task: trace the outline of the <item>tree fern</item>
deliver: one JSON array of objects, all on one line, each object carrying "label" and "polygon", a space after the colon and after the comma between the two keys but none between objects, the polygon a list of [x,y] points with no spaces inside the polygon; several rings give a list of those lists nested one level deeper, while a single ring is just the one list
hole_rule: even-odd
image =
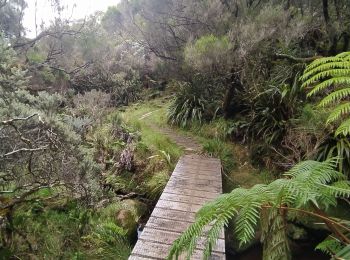
[{"label": "tree fern", "polygon": [[[268,185],[259,184],[249,189],[240,188],[234,189],[231,193],[222,195],[214,201],[203,206],[197,213],[195,223],[188,228],[175,242],[170,251],[168,259],[176,258],[185,251],[189,260],[194,251],[199,237],[204,235],[205,227],[209,227],[203,258],[208,259],[211,251],[214,247],[220,230],[233,218],[235,225],[235,231],[242,246],[254,237],[259,222],[263,231],[262,240],[264,247],[264,259],[290,259],[289,248],[285,226],[289,215],[300,213],[318,217],[319,210],[324,210],[337,204],[337,197],[350,197],[350,184],[342,173],[335,170],[338,158],[331,158],[325,162],[309,161],[302,162],[298,164],[285,174],[285,178],[276,180]],[[331,225],[339,225],[333,219]],[[320,220],[324,220],[323,215]]]},{"label": "tree fern", "polygon": [[[317,94],[322,91],[332,87],[332,92],[326,95],[319,104],[320,108],[325,106],[334,105],[334,109],[329,116],[327,120],[327,124],[335,123],[350,113],[350,102],[345,101],[350,95],[350,52],[345,52],[336,56],[318,59],[307,66],[301,79],[303,82],[303,87],[312,87],[307,96],[312,96]],[[341,135],[348,135],[350,132],[350,121],[347,120],[341,124],[335,132],[336,136]]]}]

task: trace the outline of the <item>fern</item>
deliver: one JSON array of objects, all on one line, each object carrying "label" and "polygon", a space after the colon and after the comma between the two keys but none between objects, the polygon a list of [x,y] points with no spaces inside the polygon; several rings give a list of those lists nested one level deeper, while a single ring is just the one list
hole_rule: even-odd
[{"label": "fern", "polygon": [[[312,87],[308,94],[309,97],[317,94],[331,87],[333,88],[332,92],[324,97],[319,104],[320,108],[331,105],[335,106],[327,120],[327,124],[335,123],[350,113],[350,102],[346,101],[340,105],[339,101],[346,99],[350,96],[350,52],[345,52],[333,57],[322,58],[315,61],[308,65],[304,72],[303,76],[300,78],[303,82],[302,87]],[[341,135],[347,136],[350,132],[350,121],[348,120],[340,124],[335,133],[336,136]]]},{"label": "fern", "polygon": [[329,236],[323,241],[319,244],[317,245],[316,249],[321,251],[331,256],[335,254],[335,252],[337,252],[343,248],[342,243],[338,240],[331,236]]},{"label": "fern", "polygon": [[310,161],[301,162],[285,174],[285,178],[276,180],[268,185],[259,184],[249,189],[240,188],[234,189],[231,193],[222,195],[214,201],[203,206],[197,213],[195,223],[188,228],[174,243],[169,254],[168,259],[176,258],[186,251],[188,260],[194,251],[199,237],[203,235],[203,230],[209,226],[204,253],[204,259],[208,259],[217,239],[220,230],[233,218],[235,225],[235,231],[242,246],[253,238],[259,222],[263,231],[262,240],[264,247],[264,259],[290,259],[288,242],[285,230],[286,220],[291,211],[300,211],[312,214],[311,208],[323,210],[336,205],[338,197],[350,197],[350,184],[342,173],[335,170],[339,158],[331,158],[324,162]]}]

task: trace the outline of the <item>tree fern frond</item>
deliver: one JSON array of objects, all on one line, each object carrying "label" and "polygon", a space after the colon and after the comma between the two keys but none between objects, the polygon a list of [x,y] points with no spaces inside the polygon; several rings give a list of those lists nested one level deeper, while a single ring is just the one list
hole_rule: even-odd
[{"label": "tree fern frond", "polygon": [[[331,86],[342,89],[336,89],[321,100],[319,106],[323,107],[337,102],[350,96],[350,71],[349,73],[350,65],[350,52],[345,52],[332,57],[322,58],[315,61],[308,65],[303,74],[300,78],[303,82],[302,86],[306,87],[314,85],[311,91],[306,95],[310,97]],[[350,112],[350,105],[347,103],[336,107],[332,113],[328,116],[327,124],[334,122]],[[350,133],[350,121],[346,119],[338,128],[335,133],[336,137],[341,134],[345,136]]]},{"label": "tree fern frond", "polygon": [[324,190],[325,188],[325,192],[327,192],[332,196],[336,198],[341,197],[346,197],[346,198],[350,197],[350,182],[348,181],[342,180],[344,181],[340,181],[336,182],[331,185],[321,185]]},{"label": "tree fern frond", "polygon": [[[350,88],[341,88],[343,89],[336,90],[322,99],[318,106],[323,107],[324,107],[332,103],[334,103],[349,96],[350,94]],[[350,84],[350,76],[349,79],[349,86]]]},{"label": "tree fern frond", "polygon": [[205,246],[204,255],[204,259],[209,259],[211,253],[217,242],[217,239],[222,231],[225,225],[227,226],[228,222],[228,219],[224,217],[220,217],[222,218],[216,220],[214,224],[211,228],[207,234],[207,242]]},{"label": "tree fern frond", "polygon": [[313,180],[313,182],[318,182],[325,183],[329,182],[334,179],[339,179],[342,174],[334,170],[338,163],[339,157],[332,157],[323,162],[314,161],[310,160],[301,162],[297,164],[291,169],[286,173],[285,172],[284,176],[289,176],[293,178],[300,179],[303,181],[305,181],[303,176],[305,176],[309,179]]},{"label": "tree fern frond", "polygon": [[341,123],[341,124],[337,129],[335,133],[336,136],[338,136],[342,134],[342,135],[346,136],[350,134],[350,118],[348,119]]},{"label": "tree fern frond", "polygon": [[329,124],[338,120],[343,116],[350,113],[350,102],[346,102],[346,103],[340,105],[334,108],[334,109],[328,117],[326,123],[327,124]]},{"label": "tree fern frond", "polygon": [[[349,85],[350,83],[350,77],[336,77],[324,81],[321,83],[316,85],[307,95],[309,97],[331,86],[342,84],[346,84]],[[339,92],[336,97],[339,99],[340,98],[344,98],[345,96],[350,94],[349,92],[349,88],[344,88],[343,91]]]},{"label": "tree fern frond", "polygon": [[330,77],[334,78],[335,77],[348,77],[349,74],[350,76],[350,69],[345,69],[341,68],[343,69],[332,69],[320,72],[312,76],[308,79],[303,79],[305,80],[302,86],[304,88],[313,84],[320,81],[320,80],[325,79]]},{"label": "tree fern frond", "polygon": [[348,60],[350,60],[350,52],[343,52],[339,54],[334,57],[345,59]]},{"label": "tree fern frond", "polygon": [[343,248],[343,246],[341,242],[333,237],[329,236],[326,239],[319,244],[317,245],[316,249],[321,251],[331,256]]},{"label": "tree fern frond", "polygon": [[236,221],[235,232],[239,238],[240,242],[240,246],[248,242],[253,238],[255,234],[255,230],[260,216],[260,208],[262,204],[260,201],[255,201],[253,197],[251,201],[247,202],[245,206],[241,209],[237,217]]},{"label": "tree fern frond", "polygon": [[[300,78],[300,80],[304,82],[308,79],[319,73],[323,74],[326,70],[327,71],[339,69],[343,69],[347,70],[350,69],[350,65],[348,61],[341,60],[330,60],[330,62],[328,63],[321,64],[310,69],[307,67],[304,72],[304,73]],[[308,85],[302,85],[302,87],[306,87]]]}]

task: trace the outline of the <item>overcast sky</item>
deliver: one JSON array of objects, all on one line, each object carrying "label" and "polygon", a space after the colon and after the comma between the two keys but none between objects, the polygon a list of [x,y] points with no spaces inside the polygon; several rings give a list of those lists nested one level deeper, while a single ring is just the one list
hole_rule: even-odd
[{"label": "overcast sky", "polygon": [[[79,19],[89,15],[97,11],[106,11],[109,6],[117,5],[120,0],[61,0],[62,4],[67,7],[64,13],[64,17],[69,17],[72,15],[73,19]],[[39,28],[41,21],[44,21],[47,26],[54,15],[52,9],[50,0],[26,0],[28,7],[25,11],[24,20],[23,19],[24,26],[27,30],[26,36],[31,38],[36,36],[35,29],[35,2],[37,1],[37,23]],[[73,9],[73,15],[72,13]]]}]

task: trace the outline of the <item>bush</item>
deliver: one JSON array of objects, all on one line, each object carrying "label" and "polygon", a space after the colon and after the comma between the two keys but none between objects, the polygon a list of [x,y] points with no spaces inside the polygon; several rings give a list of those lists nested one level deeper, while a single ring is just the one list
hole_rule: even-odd
[{"label": "bush", "polygon": [[101,120],[106,113],[111,101],[111,95],[101,91],[93,90],[82,94],[78,94],[73,97],[73,104],[74,108],[71,109],[72,115],[76,117],[86,117],[90,118],[95,122],[101,122]]},{"label": "bush", "polygon": [[232,46],[227,36],[218,37],[211,34],[209,35],[203,36],[197,40],[192,44],[188,44],[185,49],[184,54],[186,63],[197,70],[203,72],[211,72],[222,73],[228,70],[230,66],[230,59],[226,58],[230,55],[230,52]]},{"label": "bush", "polygon": [[210,156],[219,157],[223,165],[223,168],[225,172],[229,172],[233,169],[235,165],[233,153],[229,146],[222,141],[218,139],[213,139],[211,140],[207,140],[203,145],[203,150],[209,154]]},{"label": "bush", "polygon": [[163,191],[169,179],[169,174],[166,172],[168,171],[161,171],[154,174],[153,175],[147,183],[146,185],[148,190],[147,194],[153,199],[155,199],[159,198]]},{"label": "bush", "polygon": [[168,122],[172,124],[177,125],[184,127],[188,126],[192,123],[197,122],[201,123],[205,120],[209,120],[213,118],[216,114],[220,108],[220,104],[218,94],[220,97],[220,93],[214,91],[218,89],[214,87],[215,83],[208,80],[202,76],[198,75],[194,77],[193,82],[176,82],[177,86],[179,89],[176,95],[174,100],[170,106],[168,110]]}]

